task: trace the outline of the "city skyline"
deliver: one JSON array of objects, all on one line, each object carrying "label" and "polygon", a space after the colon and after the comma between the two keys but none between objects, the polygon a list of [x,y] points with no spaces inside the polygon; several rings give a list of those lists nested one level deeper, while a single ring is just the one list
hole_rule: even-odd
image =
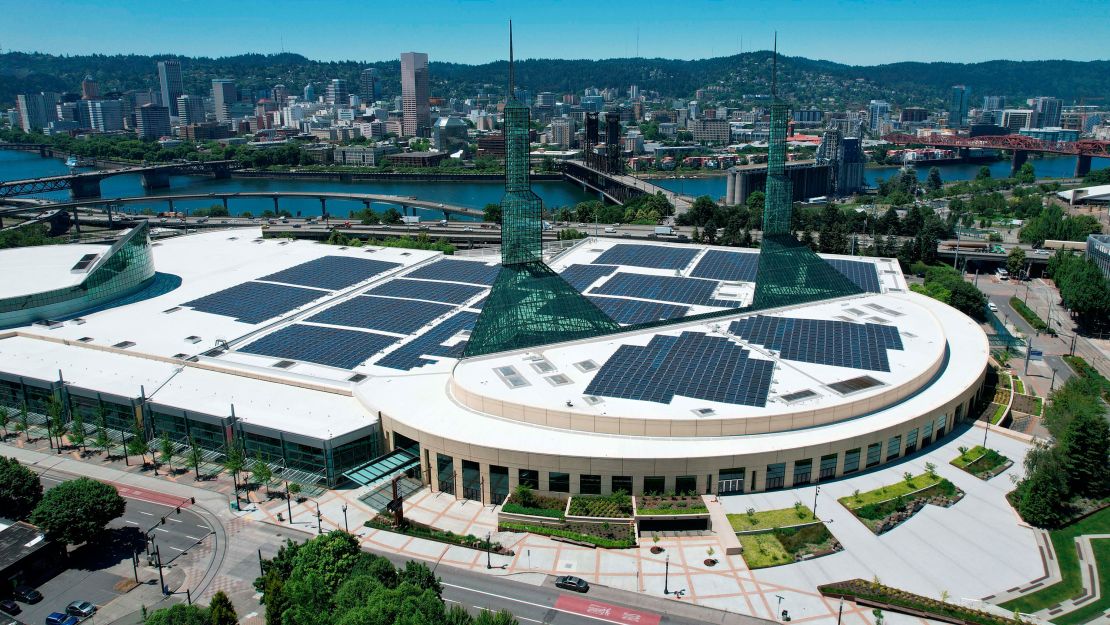
[{"label": "city skyline", "polygon": [[[330,22],[328,41],[344,40],[343,47],[320,45],[317,37],[278,28],[242,28],[258,15],[282,15],[285,2],[268,3],[264,12],[253,2],[225,5],[203,0],[186,3],[188,10],[168,20],[159,7],[124,1],[111,6],[83,1],[46,0],[31,10],[8,9],[0,35],[2,50],[59,54],[165,54],[217,57],[251,53],[293,52],[324,61],[353,60],[371,62],[394,59],[401,50],[420,49],[436,60],[477,65],[499,60],[496,47],[475,42],[497,40],[501,22],[496,16],[509,14],[530,37],[520,51],[519,58],[590,59],[640,57],[691,59],[720,57],[770,48],[773,30],[781,31],[787,56],[800,56],[854,65],[875,65],[905,61],[936,62],[980,62],[999,59],[1028,60],[1068,59],[1082,61],[1108,58],[1086,42],[1110,35],[1110,24],[1096,20],[1083,21],[1084,37],[1054,39],[1051,46],[1014,46],[1014,41],[1038,41],[1021,37],[1039,35],[1042,23],[1098,10],[1094,2],[1070,0],[1049,6],[1031,2],[987,2],[979,7],[986,11],[997,4],[990,30],[973,20],[960,20],[961,5],[951,0],[932,3],[927,13],[911,3],[856,0],[781,5],[759,1],[737,9],[715,0],[698,0],[676,12],[656,3],[610,3],[602,7],[577,1],[558,5],[513,5],[503,1],[434,3],[437,20],[414,23],[402,7],[381,6],[375,23],[392,25],[374,32],[374,37],[353,37],[356,22]],[[49,12],[54,28],[44,32],[38,17]]]}]

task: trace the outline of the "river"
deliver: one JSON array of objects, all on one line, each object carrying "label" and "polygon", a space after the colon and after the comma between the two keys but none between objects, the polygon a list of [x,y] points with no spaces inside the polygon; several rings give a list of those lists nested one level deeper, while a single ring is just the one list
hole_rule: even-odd
[{"label": "river", "polygon": [[[105,198],[219,192],[312,192],[321,191],[399,195],[481,209],[488,203],[499,203],[505,187],[501,181],[489,180],[455,182],[364,180],[347,183],[334,180],[235,178],[218,180],[200,176],[172,176],[169,187],[148,192],[143,189],[139,174],[125,174],[105,178],[101,183],[101,196]],[[61,160],[41,157],[36,153],[0,149],[0,181],[25,179],[68,174],[68,169]],[[532,187],[547,208],[558,208],[598,198],[577,186],[559,181],[534,181]],[[305,216],[320,215],[320,201],[310,198],[282,198],[280,202],[281,209]],[[231,200],[230,209],[235,214],[249,211],[256,215],[273,207],[272,199],[247,199]],[[334,216],[345,216],[350,210],[362,210],[363,204],[357,201],[328,200],[329,212]],[[175,210],[194,209],[213,205],[213,199],[175,202]],[[35,197],[61,201],[70,199],[68,190],[23,197]],[[425,217],[439,220],[443,214],[431,211],[417,211]],[[166,210],[166,202],[152,202],[148,207],[158,211]],[[138,211],[145,207],[140,204],[127,204],[126,210]],[[451,219],[463,220],[468,219],[454,214]],[[386,205],[375,205],[375,210],[384,210]]]}]

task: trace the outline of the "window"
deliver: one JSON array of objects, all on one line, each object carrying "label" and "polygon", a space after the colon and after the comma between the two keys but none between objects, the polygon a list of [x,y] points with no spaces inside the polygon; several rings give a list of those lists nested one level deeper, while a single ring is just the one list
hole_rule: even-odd
[{"label": "window", "polygon": [[730,468],[719,471],[718,478],[717,491],[718,495],[732,493],[743,493],[746,473],[746,468]]},{"label": "window", "polygon": [[644,494],[661,494],[665,492],[665,477],[659,476],[646,476],[644,479],[644,486],[643,490]]},{"label": "window", "polygon": [[938,440],[944,435],[947,417],[943,414],[937,417],[936,424],[936,439]]},{"label": "window", "polygon": [[837,468],[838,458],[838,454],[831,454],[822,457],[821,460],[819,477],[821,480],[830,479],[835,477]]},{"label": "window", "polygon": [[766,466],[767,475],[766,479],[765,490],[781,489],[784,485],[785,467],[785,463],[777,463]]},{"label": "window", "polygon": [[933,426],[935,426],[931,420],[925,424],[922,429],[922,446],[923,448],[927,445],[932,441]]},{"label": "window", "polygon": [[886,458],[888,461],[899,457],[901,450],[901,443],[902,439],[901,435],[897,435],[890,438],[888,442],[887,452],[887,456]]},{"label": "window", "polygon": [[503,503],[509,492],[509,471],[507,467],[492,465],[489,467],[490,473],[490,488],[491,504],[498,505]]},{"label": "window", "polygon": [[675,494],[688,494],[690,495],[697,494],[696,476],[680,476],[676,477],[675,486]]},{"label": "window", "polygon": [[455,492],[455,477],[453,461],[452,457],[437,453],[437,472],[439,491],[453,495]]},{"label": "window", "polygon": [[875,443],[868,446],[867,451],[866,467],[869,468],[876,466],[881,462],[881,443]]},{"label": "window", "polygon": [[590,475],[582,474],[580,480],[580,487],[579,491],[581,494],[592,495],[596,495],[601,493],[601,475]]},{"label": "window", "polygon": [[518,474],[518,483],[534,490],[539,490],[539,475],[538,471],[525,469],[519,469]]},{"label": "window", "polygon": [[482,480],[480,470],[480,465],[476,462],[468,460],[462,460],[462,466],[463,488],[463,498],[476,501],[482,501]]},{"label": "window", "polygon": [[846,474],[854,472],[859,469],[861,451],[860,447],[846,452],[845,457],[843,473]]},{"label": "window", "polygon": [[570,493],[570,477],[568,473],[556,472],[549,472],[549,491],[555,492]]},{"label": "window", "polygon": [[905,453],[909,454],[916,450],[916,446],[918,438],[919,430],[916,428],[912,430],[907,434]]},{"label": "window", "polygon": [[611,482],[612,492],[622,491],[627,494],[633,494],[633,481],[631,476],[613,476]]},{"label": "window", "polygon": [[801,486],[810,483],[811,479],[812,465],[812,459],[803,459],[794,462],[793,486]]}]

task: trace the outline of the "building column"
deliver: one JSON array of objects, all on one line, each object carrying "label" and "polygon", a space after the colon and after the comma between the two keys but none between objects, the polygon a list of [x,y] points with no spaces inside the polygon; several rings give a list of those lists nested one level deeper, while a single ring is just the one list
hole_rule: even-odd
[{"label": "building column", "polygon": [[273,211],[275,215],[275,216],[279,214],[279,197],[280,196],[274,195],[272,199],[273,199],[274,208]]},{"label": "building column", "polygon": [[228,213],[228,205],[229,201],[227,196],[225,196],[221,198],[223,206],[224,211]]},{"label": "building column", "polygon": [[1029,152],[1025,150],[1014,150],[1013,153],[1011,163],[1011,171],[1010,173],[1011,177],[1015,177],[1024,163],[1028,161]]},{"label": "building column", "polygon": [[725,204],[730,206],[735,204],[735,193],[736,179],[734,171],[730,168],[726,173],[727,176],[726,181],[726,185]]},{"label": "building column", "polygon": [[1078,178],[1086,176],[1090,172],[1092,156],[1088,155],[1078,155],[1074,171],[1074,177]]}]

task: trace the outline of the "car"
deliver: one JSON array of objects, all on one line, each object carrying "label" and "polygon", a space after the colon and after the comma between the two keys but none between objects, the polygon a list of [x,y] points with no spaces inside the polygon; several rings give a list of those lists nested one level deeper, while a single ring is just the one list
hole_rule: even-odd
[{"label": "car", "polygon": [[19,620],[12,618],[0,618],[0,625],[26,625]]},{"label": "car", "polygon": [[13,593],[15,599],[24,603],[31,604],[37,603],[43,599],[43,595],[37,590],[31,587],[24,585],[20,585],[15,588]]},{"label": "car", "polygon": [[555,585],[560,588],[574,591],[582,593],[588,592],[589,588],[589,584],[583,579],[573,576],[558,576],[555,581]]},{"label": "car", "polygon": [[45,625],[77,625],[80,621],[76,617],[58,612],[54,612],[47,616],[45,620]]},{"label": "car", "polygon": [[97,607],[89,601],[73,601],[67,606],[66,611],[69,615],[84,619],[90,617],[96,613]]},{"label": "car", "polygon": [[0,600],[0,610],[8,614],[13,615],[20,613],[21,609],[17,603],[10,599]]},{"label": "car", "polygon": [[992,302],[988,302],[988,309],[992,312],[998,312],[998,307]]},{"label": "car", "polygon": [[615,228],[610,226],[611,227],[607,227],[604,229],[605,233],[615,233],[617,232]]}]

